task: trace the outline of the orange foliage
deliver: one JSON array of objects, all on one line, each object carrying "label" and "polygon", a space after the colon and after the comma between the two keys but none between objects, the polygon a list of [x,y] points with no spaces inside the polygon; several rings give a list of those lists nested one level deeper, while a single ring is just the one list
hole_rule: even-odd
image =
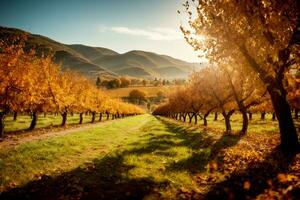
[{"label": "orange foliage", "polygon": [[66,119],[68,113],[82,113],[86,112],[97,113],[107,113],[118,114],[114,117],[139,114],[143,113],[143,110],[138,107],[131,104],[127,104],[111,98],[101,90],[97,88],[85,78],[76,72],[68,71],[61,71],[60,66],[54,63],[52,55],[38,55],[33,51],[24,51],[26,35],[20,35],[0,41],[0,118],[1,122],[0,131],[0,137],[3,132],[4,118],[9,112],[27,112],[33,114],[33,119],[29,129],[35,128],[38,112],[42,112],[61,113],[63,118],[62,125],[65,125]]}]

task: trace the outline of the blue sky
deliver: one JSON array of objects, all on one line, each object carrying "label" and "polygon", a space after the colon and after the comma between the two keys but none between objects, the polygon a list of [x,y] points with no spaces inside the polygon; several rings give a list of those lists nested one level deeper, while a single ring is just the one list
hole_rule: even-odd
[{"label": "blue sky", "polygon": [[151,51],[162,54],[166,54],[178,58],[192,62],[197,62],[201,61],[191,47],[185,41],[182,34],[179,29],[180,24],[186,20],[177,14],[177,10],[182,8],[182,0],[47,0],[0,0],[0,25],[5,26],[23,29],[32,33],[41,34],[63,43],[70,44],[82,44],[109,48],[121,53],[133,50],[140,50]]}]

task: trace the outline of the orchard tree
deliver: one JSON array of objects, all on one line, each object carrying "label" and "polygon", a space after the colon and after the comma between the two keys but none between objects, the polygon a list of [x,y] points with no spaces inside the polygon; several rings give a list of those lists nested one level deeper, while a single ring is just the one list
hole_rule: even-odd
[{"label": "orchard tree", "polygon": [[230,134],[231,132],[231,128],[230,119],[233,113],[235,112],[236,108],[236,104],[234,103],[233,96],[232,92],[230,91],[228,81],[224,73],[216,67],[211,66],[211,67],[206,68],[201,72],[203,77],[204,75],[205,77],[205,85],[207,94],[209,95],[211,100],[210,104],[215,107],[220,111],[223,116],[225,121],[226,133]]},{"label": "orchard tree", "polygon": [[132,102],[136,103],[141,104],[141,102],[146,100],[146,93],[140,90],[136,89],[132,90],[129,94],[129,98]]},{"label": "orchard tree", "polygon": [[265,94],[265,89],[258,78],[257,74],[247,68],[242,70],[238,66],[234,65],[222,66],[220,70],[224,73],[227,80],[229,84],[229,89],[231,92],[239,111],[241,112],[243,120],[242,128],[240,132],[242,134],[246,134],[248,127],[248,118],[247,114],[250,107],[258,104],[260,100]]},{"label": "orchard tree", "polygon": [[120,87],[128,87],[129,86],[131,82],[129,78],[125,77],[121,77],[120,80],[121,84],[120,82]]},{"label": "orchard tree", "polygon": [[[197,119],[198,115],[203,119],[204,126],[207,126],[207,118],[212,111],[217,108],[217,107],[213,100],[209,90],[206,86],[205,84],[207,80],[206,73],[205,75],[205,70],[201,70],[198,72],[193,72],[190,78],[188,87],[190,88],[190,95],[193,96],[194,102],[191,104],[192,110],[198,114],[195,116],[195,124],[197,124]],[[201,113],[203,114],[201,116],[200,112]]]},{"label": "orchard tree", "polygon": [[52,55],[47,56],[43,56],[39,57],[35,56],[30,56],[33,58],[27,61],[27,71],[26,75],[25,88],[20,94],[22,97],[22,105],[20,105],[21,111],[29,112],[32,116],[32,120],[30,125],[29,130],[33,130],[37,124],[38,116],[38,112],[48,112],[52,110],[51,105],[50,99],[52,98],[47,81],[49,77],[49,71],[53,71],[52,76],[58,76],[59,66],[52,62]]},{"label": "orchard tree", "polygon": [[294,65],[299,65],[300,55],[300,2],[297,0],[275,1],[269,0],[261,0],[253,1],[245,0],[237,1],[233,0],[223,1],[200,1],[195,5],[195,0],[185,2],[186,13],[188,13],[188,27],[182,27],[186,40],[193,46],[195,50],[202,50],[205,57],[213,62],[221,62],[224,58],[229,57],[239,64],[241,70],[244,68],[249,68],[256,72],[266,87],[271,99],[279,124],[281,139],[281,148],[288,150],[295,150],[299,149],[299,145],[297,133],[292,119],[290,106],[287,100],[287,92],[285,84],[285,75],[288,69]]},{"label": "orchard tree", "polygon": [[185,122],[186,122],[186,118],[189,112],[191,112],[189,99],[186,92],[186,88],[182,87],[177,87],[175,91],[169,95],[169,105],[170,103],[169,112],[171,114],[178,113],[179,115],[179,119],[184,121]]},{"label": "orchard tree", "polygon": [[27,78],[27,60],[30,59],[31,55],[27,55],[23,50],[27,36],[28,35],[14,35],[7,38],[3,37],[0,41],[0,137],[2,137],[4,130],[4,118],[9,112],[18,110],[20,103],[20,93],[26,89],[25,83]]},{"label": "orchard tree", "polygon": [[51,76],[50,74],[49,78],[52,80],[50,81],[49,79],[48,85],[52,97],[53,109],[54,110],[60,113],[62,117],[62,121],[61,126],[65,126],[67,121],[67,116],[69,112],[73,111],[77,102],[76,95],[76,89],[77,85],[76,80],[74,77],[77,77],[77,73],[69,71],[65,71],[67,72],[59,72],[56,77],[55,75]]}]

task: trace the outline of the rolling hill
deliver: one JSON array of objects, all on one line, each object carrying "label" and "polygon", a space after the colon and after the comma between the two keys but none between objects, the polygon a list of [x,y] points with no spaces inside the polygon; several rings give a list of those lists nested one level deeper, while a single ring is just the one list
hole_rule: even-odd
[{"label": "rolling hill", "polygon": [[160,55],[155,53],[143,51],[138,51],[136,50],[121,54],[107,48],[86,46],[79,44],[73,44],[69,45],[58,42],[44,36],[29,33],[19,29],[0,27],[0,39],[4,39],[10,35],[14,34],[15,35],[26,33],[28,34],[28,39],[26,43],[26,48],[30,49],[34,49],[39,53],[53,52],[56,63],[61,63],[63,69],[70,69],[75,70],[93,79],[98,76],[104,75],[115,76],[126,75],[134,77],[153,79],[154,77],[171,79],[178,78],[185,78],[196,67],[190,63],[164,55]]}]

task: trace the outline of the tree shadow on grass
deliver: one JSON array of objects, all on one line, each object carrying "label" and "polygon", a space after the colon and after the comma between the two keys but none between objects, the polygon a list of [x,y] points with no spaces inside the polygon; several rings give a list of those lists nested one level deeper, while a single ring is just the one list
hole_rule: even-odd
[{"label": "tree shadow on grass", "polygon": [[[281,179],[277,177],[279,173],[286,173],[290,165],[294,160],[296,154],[286,153],[282,152],[279,148],[275,148],[265,159],[264,161],[257,163],[253,164],[244,170],[240,170],[230,175],[230,177],[223,181],[214,185],[210,190],[202,199],[253,199],[258,195],[264,192],[265,189],[272,188],[286,188],[292,184],[286,180],[285,175]],[[300,197],[300,187],[294,188],[286,195],[284,199],[296,199]],[[248,181],[247,185],[244,184]]]},{"label": "tree shadow on grass", "polygon": [[176,156],[176,152],[169,152],[174,147],[187,147],[194,150],[202,148],[206,148],[210,146],[214,140],[214,139],[204,134],[201,134],[198,130],[193,127],[190,127],[182,125],[175,124],[168,122],[163,119],[156,117],[161,127],[162,124],[165,129],[166,133],[154,134],[157,130],[156,126],[151,127],[147,127],[146,132],[147,132],[138,142],[134,142],[130,144],[133,148],[126,153],[138,155],[154,153],[155,154],[165,156]]},{"label": "tree shadow on grass", "polygon": [[[173,134],[172,137],[179,139],[180,139],[180,142],[176,144],[178,145],[176,146],[185,146],[191,149],[196,150],[202,148],[207,148],[216,140],[206,134],[205,135],[205,131],[201,132],[198,131],[200,130],[196,127],[187,126],[186,124],[176,124],[172,122],[171,121],[160,117],[156,117],[166,128],[167,130]],[[160,139],[160,136],[157,136],[152,139]],[[167,138],[170,139],[170,138],[171,137]]]},{"label": "tree shadow on grass", "polygon": [[169,131],[174,133],[178,135],[178,137],[182,138],[182,142],[178,145],[187,146],[193,150],[192,155],[189,157],[178,161],[171,164],[171,165],[167,166],[167,170],[174,171],[187,171],[192,174],[197,173],[204,170],[207,164],[211,161],[218,158],[217,156],[221,150],[231,147],[235,145],[239,142],[243,135],[223,135],[216,141],[212,138],[208,136],[204,136],[204,134],[199,133],[195,134],[191,134],[187,130],[186,126],[182,125],[175,124],[167,120],[161,118],[157,118],[169,129]]},{"label": "tree shadow on grass", "polygon": [[69,172],[64,173],[56,177],[43,176],[40,180],[33,181],[22,187],[16,188],[0,194],[0,199],[31,199],[41,199],[45,200],[56,199],[142,199],[146,196],[153,196],[159,199],[159,194],[154,191],[156,187],[160,189],[167,186],[169,182],[156,182],[151,177],[141,178],[130,178],[127,173],[136,166],[124,164],[124,154],[118,154],[120,155],[107,156],[101,159],[96,159],[83,168],[79,167]]},{"label": "tree shadow on grass", "polygon": [[129,154],[132,154],[139,155],[152,153],[156,151],[166,151],[172,147],[176,145],[176,142],[170,141],[166,139],[163,138],[159,139],[152,139],[155,137],[151,137],[148,142],[146,142],[147,140],[144,142],[137,143],[137,142],[131,144],[131,145],[135,145],[138,147],[135,147],[128,151]]},{"label": "tree shadow on grass", "polygon": [[[286,177],[283,175],[281,182],[278,176],[279,172],[285,174],[288,170],[290,165],[294,160],[296,154],[293,154],[289,152],[284,152],[277,146],[262,162],[256,163],[252,163],[244,170],[239,170],[230,175],[226,180],[219,183],[214,184],[208,193],[203,196],[201,195],[200,199],[252,199],[261,194],[268,188],[287,188],[291,186],[291,182],[285,181]],[[223,135],[215,142],[205,139],[202,142],[195,134],[190,137],[186,135],[191,134],[185,130],[186,125],[180,126],[162,118],[157,118],[162,121],[171,132],[176,133],[179,137],[183,136],[182,143],[177,145],[183,145],[188,146],[194,151],[190,157],[178,161],[166,167],[167,170],[176,171],[187,171],[190,173],[195,174],[204,171],[205,167],[210,161],[215,160],[222,163],[222,150],[234,146],[240,141],[243,136],[241,135]],[[300,186],[291,188],[291,191],[287,191],[286,199],[296,199],[300,197]],[[250,182],[250,189],[248,186],[245,182]]]}]

